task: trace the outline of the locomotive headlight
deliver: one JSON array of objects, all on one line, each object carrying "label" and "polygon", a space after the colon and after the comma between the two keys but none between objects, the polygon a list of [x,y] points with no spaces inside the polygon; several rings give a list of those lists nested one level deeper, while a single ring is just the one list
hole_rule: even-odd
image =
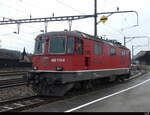
[{"label": "locomotive headlight", "polygon": [[36,70],[39,68],[36,66],[34,66],[33,69]]},{"label": "locomotive headlight", "polygon": [[63,67],[61,66],[56,66],[56,71],[63,71]]}]

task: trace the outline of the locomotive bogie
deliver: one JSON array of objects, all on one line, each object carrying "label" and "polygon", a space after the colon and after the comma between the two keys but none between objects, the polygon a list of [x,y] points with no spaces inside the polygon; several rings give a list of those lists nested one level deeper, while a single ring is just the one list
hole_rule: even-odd
[{"label": "locomotive bogie", "polygon": [[[29,84],[31,84],[33,89],[36,89],[36,93],[39,95],[50,96],[62,96],[74,86],[74,83],[81,83],[79,82],[87,83],[87,86],[85,85],[87,87],[89,87],[89,82],[83,82],[84,81],[93,81],[97,79],[106,78],[106,77],[111,80],[108,81],[112,81],[112,75],[116,77],[117,76],[121,79],[125,78],[127,76],[123,77],[121,76],[124,75],[128,75],[129,73],[129,69],[125,68],[124,69],[108,70],[103,70],[89,71],[67,72],[51,72],[45,71],[47,72],[41,71],[42,72],[38,71],[30,72],[30,74],[28,74],[28,80],[26,81],[30,81]],[[56,90],[57,88],[57,91],[53,91],[54,89]],[[49,88],[52,87],[54,88]],[[40,88],[39,86],[40,84]],[[44,88],[45,87],[47,88]],[[59,90],[61,91],[58,91]],[[54,93],[51,93],[52,92]]]}]

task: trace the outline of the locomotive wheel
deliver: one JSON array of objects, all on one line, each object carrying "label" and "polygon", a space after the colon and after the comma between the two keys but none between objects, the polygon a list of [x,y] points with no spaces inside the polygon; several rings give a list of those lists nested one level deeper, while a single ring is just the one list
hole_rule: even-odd
[{"label": "locomotive wheel", "polygon": [[126,79],[128,79],[132,76],[131,75],[130,73],[126,75]]},{"label": "locomotive wheel", "polygon": [[85,89],[93,89],[93,86],[92,81],[88,80],[90,81],[85,81],[82,83],[82,87]]},{"label": "locomotive wheel", "polygon": [[72,83],[68,84],[64,84],[56,85],[52,85],[50,88],[49,86],[50,96],[62,96],[66,94],[64,93],[66,93],[71,89],[73,88],[74,84]]},{"label": "locomotive wheel", "polygon": [[40,89],[41,85],[39,84],[32,84],[31,86],[33,91],[37,94],[40,94]]},{"label": "locomotive wheel", "polygon": [[117,80],[120,82],[124,82],[126,80],[124,79],[129,79],[130,78],[130,74],[125,75],[119,76]]},{"label": "locomotive wheel", "polygon": [[46,83],[42,84],[39,84],[32,87],[33,89],[37,94],[37,95],[42,96],[61,96],[65,95],[65,93],[69,91],[71,89],[73,89],[71,88],[75,85],[73,83],[67,84],[55,84],[49,85]]}]

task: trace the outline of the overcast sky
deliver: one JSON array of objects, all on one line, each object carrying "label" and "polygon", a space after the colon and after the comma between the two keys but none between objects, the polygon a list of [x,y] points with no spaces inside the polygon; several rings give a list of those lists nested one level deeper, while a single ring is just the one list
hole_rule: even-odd
[{"label": "overcast sky", "polygon": [[[149,11],[150,13],[149,3],[150,5],[150,0],[97,0],[98,4],[97,6],[98,10],[97,12],[105,12],[116,11],[118,6],[120,11],[127,10],[134,10],[138,12],[139,16],[139,27],[133,27],[137,22],[137,18],[135,13],[122,14],[115,14],[111,15],[105,24],[102,23],[98,24],[98,36],[105,36],[109,39],[113,39],[117,40],[123,44],[123,37],[126,36],[130,37],[135,36],[150,36],[150,24],[149,22],[150,18]],[[56,16],[79,15],[90,14],[94,14],[94,0],[0,0],[0,21],[3,17],[15,19],[29,18],[31,14],[32,18],[46,17],[51,17],[54,12],[55,17]],[[17,25],[0,25],[0,32],[1,48],[5,48],[10,49],[22,51],[25,46],[27,52],[33,53],[34,45],[34,40],[37,35],[41,33],[40,30],[44,30],[44,23],[33,23],[29,24],[20,24],[20,34],[14,34],[17,30]],[[72,26],[72,30],[78,30],[90,34],[94,34],[93,18],[83,19],[84,20],[73,21]],[[145,47],[135,47],[134,54],[142,50],[149,50],[148,43],[148,38],[137,38],[126,44],[128,48],[131,49],[132,45],[141,45]],[[48,22],[48,31],[57,31],[61,30],[68,29],[68,22]],[[101,16],[99,16],[98,19],[99,20]]]}]

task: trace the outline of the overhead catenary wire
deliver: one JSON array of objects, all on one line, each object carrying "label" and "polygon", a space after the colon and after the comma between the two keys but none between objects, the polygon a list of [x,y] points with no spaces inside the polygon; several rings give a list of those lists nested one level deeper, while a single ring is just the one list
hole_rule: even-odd
[{"label": "overhead catenary wire", "polygon": [[[8,8],[13,9],[18,12],[22,13],[26,13],[27,15],[27,12],[13,7],[9,5],[7,5],[3,3],[0,2],[0,5],[2,5]],[[31,27],[36,29],[40,29],[39,30],[41,29],[34,26],[28,25],[24,25],[27,27],[31,28]],[[36,9],[40,10],[44,8],[40,7],[40,8],[34,5],[31,5],[30,6],[34,7],[32,6],[36,7]],[[12,20],[14,19],[3,16],[0,16],[1,17],[4,19],[12,19]],[[17,25],[18,30],[20,29],[20,26]],[[29,5],[29,4],[26,2],[21,1],[24,3]],[[29,15],[31,19],[32,15],[32,14]],[[47,10],[46,9],[46,11],[47,11]],[[18,31],[18,32],[19,32],[20,31]]]},{"label": "overhead catenary wire", "polygon": [[[39,29],[39,30],[41,29],[34,26],[29,25],[25,25],[23,26],[30,28],[28,27],[32,28],[31,27],[35,29]],[[4,17],[5,16],[0,16],[0,17],[4,19],[11,20],[11,19],[14,20],[12,18]]]},{"label": "overhead catenary wire", "polygon": [[27,5],[32,7],[33,9],[33,7],[37,9],[38,10],[45,9],[45,11],[48,11],[47,8],[39,6],[37,6],[37,1],[36,0],[36,5],[34,4],[29,3],[24,1],[19,1],[23,3],[23,4],[27,4]]},{"label": "overhead catenary wire", "polygon": [[[0,34],[0,36],[4,36],[0,38],[1,40],[6,37],[10,39],[11,38],[12,39],[12,34],[14,36],[14,35],[18,35],[16,37],[13,37],[13,39],[16,39],[22,41],[22,42],[26,42],[30,44],[32,44],[31,41],[25,40],[25,39],[17,39],[20,38],[20,36],[22,36],[23,33],[23,36],[30,36],[31,37],[31,36],[35,36],[33,34],[38,33],[38,32],[32,32],[32,33],[24,33],[22,32],[21,34],[16,34],[13,32],[12,33],[4,33],[4,34]],[[7,28],[15,29],[11,27],[7,27]],[[8,37],[8,36],[11,36],[11,37]],[[32,39],[34,41],[34,38]],[[40,33],[40,32],[39,32]]]},{"label": "overhead catenary wire", "polygon": [[[68,7],[77,12],[82,13],[84,12],[82,12],[80,11],[67,4],[64,2],[61,1],[63,0],[55,0],[58,2],[62,4],[67,7]],[[11,8],[13,8],[12,6]],[[37,6],[36,8],[38,8]],[[86,13],[84,13],[84,14],[85,14]]]},{"label": "overhead catenary wire", "polygon": [[[14,41],[16,39],[18,41],[25,42],[31,45],[33,45],[33,43],[31,43],[31,41],[19,39],[14,37],[12,38],[13,37],[7,37],[10,35],[6,36],[2,38],[1,39],[1,40],[6,38],[11,39],[11,42],[14,38]],[[33,40],[33,42],[34,42],[34,41]]]},{"label": "overhead catenary wire", "polygon": [[[40,33],[41,31],[40,30],[38,31],[34,32],[36,31],[28,33],[22,32],[24,34],[29,34],[36,33]],[[16,30],[16,28],[8,26],[3,27],[6,28],[7,28],[11,29]],[[12,31],[12,33],[17,33],[14,31]],[[0,34],[0,35],[4,35],[2,34]],[[3,34],[5,35],[5,33]],[[6,34],[7,36],[7,33]]]},{"label": "overhead catenary wire", "polygon": [[23,13],[27,13],[27,12],[13,7],[9,5],[3,4],[5,3],[0,2],[0,5],[8,8],[13,9],[19,12]]},{"label": "overhead catenary wire", "polygon": [[119,33],[119,34],[124,36],[125,34],[119,30],[115,28],[110,26],[111,25],[105,24],[104,25],[104,26],[110,29],[115,32]]},{"label": "overhead catenary wire", "polygon": [[57,2],[67,7],[68,7],[73,10],[81,14],[85,14],[85,13],[75,8],[74,8],[71,6],[67,4],[66,3],[59,0],[56,0]]},{"label": "overhead catenary wire", "polygon": [[[26,12],[26,11],[18,9],[19,8],[15,8],[9,5],[3,4],[5,3],[0,2],[0,5],[6,7],[10,9],[13,9],[18,12],[28,14],[30,14]],[[4,16],[0,16],[1,18],[12,19],[12,18]],[[30,25],[26,25],[24,26],[29,26],[33,28],[36,28],[37,30],[37,27],[35,27]],[[38,29],[39,29],[40,28],[38,28]]]},{"label": "overhead catenary wire", "polygon": [[106,33],[103,33],[103,35],[100,35],[105,39],[112,40],[116,40],[121,43],[123,43],[121,38],[123,37],[121,36],[116,35],[118,34],[114,34],[110,32]]},{"label": "overhead catenary wire", "polygon": [[[29,46],[28,47],[29,48],[33,49],[34,45],[35,44],[30,44],[30,46],[29,44],[30,43],[23,43],[25,42],[19,41],[18,40],[14,42],[17,44],[13,44],[13,43],[12,39],[10,43],[10,41],[7,41],[7,44],[9,43],[10,45],[9,46],[7,45],[7,47],[11,47],[17,49],[19,48],[17,47],[21,48],[19,47],[26,47],[27,45],[28,44]],[[3,40],[1,44],[4,44],[2,45],[0,46],[2,47],[6,47],[6,42],[4,41]]]}]

